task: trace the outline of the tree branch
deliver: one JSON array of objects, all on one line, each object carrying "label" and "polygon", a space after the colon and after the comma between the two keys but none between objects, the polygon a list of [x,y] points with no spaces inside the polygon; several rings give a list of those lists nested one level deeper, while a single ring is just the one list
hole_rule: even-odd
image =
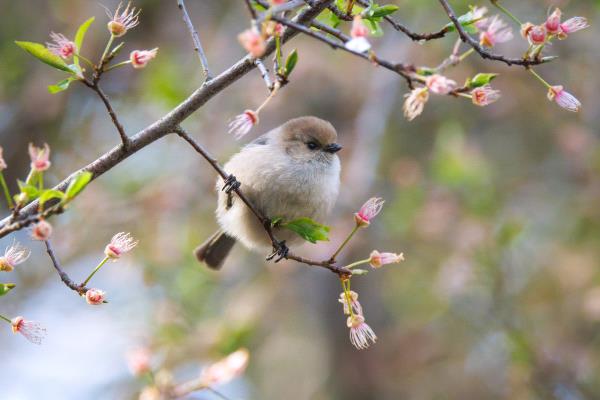
[{"label": "tree branch", "polygon": [[47,239],[44,243],[45,243],[47,252],[52,262],[54,267],[58,273],[61,279],[65,285],[80,295],[84,295],[89,289],[83,285],[75,283],[61,267],[59,262],[50,243]]},{"label": "tree branch", "polygon": [[268,70],[264,64],[261,59],[257,59],[256,58],[255,63],[260,72],[263,79],[269,91],[273,91],[274,87],[274,85],[269,76],[269,74]]},{"label": "tree branch", "polygon": [[202,46],[198,33],[194,27],[190,17],[188,13],[183,0],[177,0],[178,6],[182,12],[182,16],[185,23],[189,31],[193,41],[194,45],[194,49],[197,53],[201,63],[206,80],[212,79],[208,65],[208,61]]}]

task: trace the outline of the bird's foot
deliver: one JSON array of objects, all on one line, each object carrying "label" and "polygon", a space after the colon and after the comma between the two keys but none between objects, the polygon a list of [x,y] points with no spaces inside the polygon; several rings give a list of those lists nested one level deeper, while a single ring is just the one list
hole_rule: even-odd
[{"label": "bird's foot", "polygon": [[276,243],[276,246],[274,243],[274,251],[269,255],[266,258],[267,261],[271,261],[273,258],[277,257],[274,262],[276,263],[287,257],[289,252],[289,248],[287,246],[285,241],[281,241]]},{"label": "bird's foot", "polygon": [[224,181],[224,184],[221,190],[228,194],[237,189],[240,188],[241,184],[236,178],[234,175],[230,174]]}]

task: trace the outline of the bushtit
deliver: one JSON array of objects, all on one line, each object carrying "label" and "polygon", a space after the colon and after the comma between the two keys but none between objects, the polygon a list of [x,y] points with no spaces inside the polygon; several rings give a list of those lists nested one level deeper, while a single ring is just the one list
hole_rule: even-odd
[{"label": "bushtit", "polygon": [[[336,154],[342,147],[336,143],[338,133],[329,122],[312,116],[307,116],[293,119],[261,136],[247,145],[224,165],[224,169],[241,183],[241,189],[248,199],[264,216],[289,221],[302,217],[308,217],[320,223],[329,214],[337,198],[340,180],[340,162]],[[261,223],[246,205],[230,190],[222,190],[228,186],[220,177],[216,185],[218,193],[217,218],[221,229],[195,250],[196,257],[213,269],[219,269],[237,240],[251,250],[268,252],[272,245]],[[301,241],[300,237],[294,232],[275,226],[273,232],[278,239],[290,244]]]}]

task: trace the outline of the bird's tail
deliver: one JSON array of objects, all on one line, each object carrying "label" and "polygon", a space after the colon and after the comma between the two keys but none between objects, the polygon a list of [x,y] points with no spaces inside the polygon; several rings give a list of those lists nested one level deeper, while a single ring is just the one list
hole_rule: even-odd
[{"label": "bird's tail", "polygon": [[221,230],[219,230],[193,251],[198,261],[205,264],[212,269],[219,270],[222,266],[225,259],[233,247],[236,241],[235,239],[229,236]]}]

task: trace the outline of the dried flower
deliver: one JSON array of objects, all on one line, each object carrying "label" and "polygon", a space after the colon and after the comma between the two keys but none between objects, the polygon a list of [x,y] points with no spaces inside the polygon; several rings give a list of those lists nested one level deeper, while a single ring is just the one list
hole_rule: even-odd
[{"label": "dried flower", "polygon": [[3,149],[0,145],[0,172],[6,169],[7,167],[7,165],[3,157]]},{"label": "dried flower", "polygon": [[12,319],[11,322],[13,333],[19,333],[25,337],[29,342],[39,345],[46,334],[46,329],[42,327],[39,323],[32,321],[25,320],[21,315]]},{"label": "dried flower", "polygon": [[266,49],[266,42],[264,37],[255,29],[247,29],[238,35],[238,40],[242,46],[252,57],[257,58],[261,57],[265,53]]},{"label": "dried flower", "polygon": [[157,54],[158,48],[155,48],[150,50],[135,50],[130,53],[130,59],[131,63],[134,68],[139,69],[143,68],[147,65],[149,61],[155,58]]},{"label": "dried flower", "polygon": [[523,23],[520,28],[520,34],[524,39],[528,39],[528,36],[531,29],[535,26],[534,24],[530,22],[525,22],[527,23]]},{"label": "dried flower", "polygon": [[45,143],[43,148],[39,148],[30,143],[29,146],[29,153],[31,161],[31,169],[36,172],[42,172],[46,170],[51,166],[51,162],[49,161],[50,151],[49,145]]},{"label": "dried flower", "polygon": [[[363,313],[362,307],[358,300],[358,293],[349,290],[350,304],[354,313],[362,315]],[[341,292],[338,300],[343,306],[343,311],[345,315],[351,315],[350,308],[348,305],[348,300],[345,292]]]},{"label": "dried flower", "polygon": [[136,376],[140,376],[147,373],[151,371],[151,360],[152,354],[148,348],[144,347],[140,347],[127,352],[126,357],[128,367],[131,373]]},{"label": "dried flower", "polygon": [[564,86],[558,85],[550,87],[547,95],[549,100],[554,100],[560,107],[573,112],[578,112],[581,107],[581,104],[579,100],[571,94],[563,89]]},{"label": "dried flower", "polygon": [[229,122],[228,127],[229,127],[228,132],[234,135],[236,139],[240,139],[250,131],[254,125],[256,125],[259,121],[258,114],[251,110],[245,110],[243,113],[238,115]]},{"label": "dried flower", "polygon": [[101,290],[97,289],[90,289],[86,291],[85,296],[86,302],[91,305],[100,305],[104,303],[105,299],[105,292]]},{"label": "dried flower", "polygon": [[560,24],[560,32],[558,35],[559,39],[564,39],[570,34],[575,32],[589,27],[589,25],[586,18],[582,17],[573,17],[564,22]]},{"label": "dried flower", "polygon": [[6,248],[3,256],[0,257],[0,271],[8,272],[13,271],[15,266],[24,262],[29,258],[30,252],[27,248],[21,246],[18,242],[14,242],[11,246]]},{"label": "dried flower", "polygon": [[372,329],[365,322],[364,316],[357,314],[347,317],[347,325],[350,329],[350,341],[356,348],[361,350],[369,347],[371,343],[376,343],[377,337]]},{"label": "dried flower", "polygon": [[471,95],[473,104],[480,106],[486,106],[496,101],[500,98],[500,91],[494,89],[489,85],[483,85],[485,86],[475,88],[471,91]]},{"label": "dried flower", "polygon": [[429,98],[429,92],[427,87],[414,88],[410,93],[405,95],[406,99],[403,105],[404,116],[410,121],[411,121],[422,113],[424,106],[427,102]]},{"label": "dried flower", "polygon": [[225,383],[242,374],[245,370],[247,366],[249,358],[249,352],[245,349],[240,349],[228,355],[228,356],[204,369],[201,374],[201,380],[206,386]]},{"label": "dried flower", "polygon": [[134,248],[138,243],[129,233],[120,232],[114,235],[109,244],[105,248],[104,252],[106,256],[115,260],[119,258],[124,254],[128,252]]},{"label": "dried flower", "polygon": [[51,235],[53,231],[53,226],[44,219],[40,219],[38,223],[34,224],[31,233],[31,237],[33,240],[44,241],[48,240]]},{"label": "dried flower", "polygon": [[367,39],[367,37],[369,34],[369,28],[363,23],[361,15],[356,15],[353,20],[352,27],[350,33],[352,39],[345,43],[345,47],[350,50],[355,52],[362,53],[368,51],[371,47],[371,45]]},{"label": "dried flower", "polygon": [[480,33],[480,43],[485,46],[492,47],[499,43],[502,43],[511,40],[513,36],[511,28],[506,25],[497,15],[491,18],[491,19],[487,25],[485,30]]},{"label": "dried flower", "polygon": [[538,45],[545,44],[547,36],[546,33],[546,29],[544,25],[533,25],[527,32],[527,38],[530,44]]},{"label": "dried flower", "polygon": [[67,59],[71,57],[77,53],[77,47],[74,42],[70,40],[65,36],[63,34],[51,32],[50,37],[53,41],[52,43],[48,42],[46,43],[46,47],[53,53],[58,56],[62,57],[63,59]]},{"label": "dried flower", "polygon": [[561,10],[558,8],[556,8],[553,13],[549,16],[548,17],[544,25],[546,29],[549,34],[556,34],[560,32],[561,18]]},{"label": "dried flower", "polygon": [[373,218],[378,215],[382,208],[384,203],[384,199],[373,197],[366,201],[362,206],[357,213],[354,214],[356,223],[359,226],[368,226]]},{"label": "dried flower", "polygon": [[139,24],[138,16],[141,10],[131,6],[131,2],[128,3],[124,10],[120,13],[119,13],[122,3],[119,4],[113,14],[111,16],[110,10],[106,9],[106,12],[110,20],[107,25],[109,32],[115,37],[120,37],[126,34],[128,30],[132,29]]},{"label": "dried flower", "polygon": [[425,82],[430,91],[434,93],[443,95],[447,94],[453,90],[457,85],[455,81],[447,78],[444,75],[435,74],[427,77]]},{"label": "dried flower", "polygon": [[399,263],[404,260],[403,253],[398,254],[394,253],[386,252],[381,253],[376,250],[372,250],[369,262],[372,268],[379,268],[384,265],[395,263]]}]

